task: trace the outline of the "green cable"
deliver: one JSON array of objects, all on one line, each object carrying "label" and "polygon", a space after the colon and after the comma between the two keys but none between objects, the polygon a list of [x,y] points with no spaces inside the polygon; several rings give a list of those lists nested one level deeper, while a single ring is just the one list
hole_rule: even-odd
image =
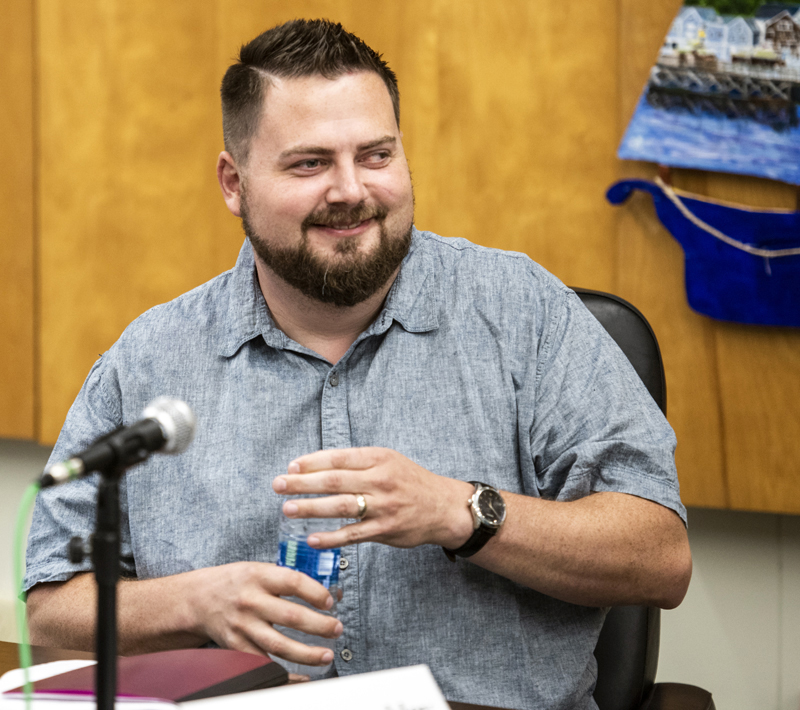
[{"label": "green cable", "polygon": [[23,589],[25,537],[26,524],[32,507],[40,488],[40,483],[36,481],[28,486],[24,493],[19,507],[14,537],[14,547],[13,551],[15,586],[18,593],[18,598],[16,602],[16,615],[19,639],[19,652],[20,666],[23,670],[24,681],[23,685],[26,705],[26,710],[30,709],[32,687],[30,683],[28,670],[32,663],[26,615],[26,595]]}]

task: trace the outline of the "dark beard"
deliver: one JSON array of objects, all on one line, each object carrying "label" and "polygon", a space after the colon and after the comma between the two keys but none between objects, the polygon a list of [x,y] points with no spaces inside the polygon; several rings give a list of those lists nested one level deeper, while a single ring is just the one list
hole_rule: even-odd
[{"label": "dark beard", "polygon": [[[381,289],[399,266],[408,252],[411,242],[411,226],[405,234],[398,237],[389,235],[385,227],[386,210],[382,208],[369,208],[361,204],[349,210],[330,210],[310,214],[301,225],[302,242],[295,247],[276,248],[270,245],[256,233],[249,219],[245,195],[242,191],[240,208],[243,229],[258,257],[279,277],[309,297],[325,303],[341,307],[349,307],[361,303]],[[370,218],[375,219],[380,228],[380,242],[372,254],[364,255],[358,254],[358,237],[343,238],[336,245],[336,251],[342,258],[329,262],[308,249],[308,227],[317,224],[338,227],[361,222]]]}]

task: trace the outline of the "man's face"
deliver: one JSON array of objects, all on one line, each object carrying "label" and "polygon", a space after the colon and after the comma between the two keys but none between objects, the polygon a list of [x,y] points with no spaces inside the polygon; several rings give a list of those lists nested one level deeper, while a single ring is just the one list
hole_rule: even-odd
[{"label": "man's face", "polygon": [[266,93],[265,108],[242,175],[240,211],[246,233],[258,257],[276,274],[311,298],[341,306],[353,306],[377,292],[395,272],[408,250],[413,216],[413,197],[410,175],[388,91],[377,73],[359,72],[330,80],[319,76],[274,80]]}]

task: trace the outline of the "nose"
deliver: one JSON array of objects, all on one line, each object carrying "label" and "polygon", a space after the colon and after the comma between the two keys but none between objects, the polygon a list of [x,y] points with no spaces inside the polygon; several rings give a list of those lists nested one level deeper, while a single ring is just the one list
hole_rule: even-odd
[{"label": "nose", "polygon": [[357,167],[353,164],[337,166],[331,173],[331,182],[326,197],[328,204],[344,204],[353,205],[363,202],[368,196],[368,192]]}]

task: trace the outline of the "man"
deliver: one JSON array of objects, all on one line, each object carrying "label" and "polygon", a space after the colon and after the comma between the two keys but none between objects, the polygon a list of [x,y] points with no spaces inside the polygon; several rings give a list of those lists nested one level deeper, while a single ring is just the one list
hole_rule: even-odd
[{"label": "man", "polygon": [[[196,440],[180,458],[155,457],[126,476],[122,490],[124,581],[120,585],[120,643],[126,653],[209,643],[311,664],[334,662],[338,675],[422,662],[430,665],[448,699],[514,708],[593,707],[594,644],[608,605],[642,603],[674,607],[686,593],[691,564],[673,462],[674,436],[623,356],[573,293],[523,255],[503,253],[417,231],[413,226],[413,194],[399,126],[399,99],[394,75],[374,51],[333,23],[294,21],[268,31],[246,46],[222,83],[225,147],[216,169],[227,207],[242,220],[248,238],[232,271],[139,318],[95,365],[69,415],[52,458],[61,460],[109,429],[136,420],[147,401],[162,393],[186,399],[199,419]],[[33,642],[78,648],[91,646],[94,608],[92,578],[66,561],[65,540],[92,531],[94,483],[88,479],[41,494],[29,542],[27,584]],[[333,604],[326,590],[302,574],[274,566],[280,510],[288,516],[353,519],[345,528],[309,538],[315,548],[343,547],[338,621],[281,598],[296,595],[321,610]],[[337,639],[336,653],[292,642],[274,629],[274,623]],[[506,520],[474,519],[466,502],[488,498]],[[282,504],[284,495],[323,494]],[[482,494],[483,483],[501,492]]]}]

